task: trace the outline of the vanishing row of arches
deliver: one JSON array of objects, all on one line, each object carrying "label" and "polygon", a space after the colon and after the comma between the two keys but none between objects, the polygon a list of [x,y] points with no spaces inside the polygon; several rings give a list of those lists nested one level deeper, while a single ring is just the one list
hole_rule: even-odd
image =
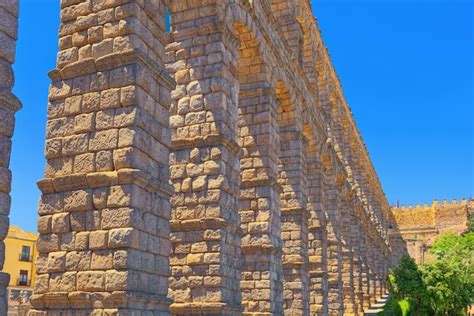
[{"label": "vanishing row of arches", "polygon": [[318,315],[359,314],[385,291],[385,278],[397,249],[386,234],[393,221],[386,199],[348,109],[310,9],[309,0],[158,0],[142,1],[107,0],[87,1],[62,1],[58,68],[51,72],[46,148],[47,164],[45,178],[38,183],[43,195],[39,207],[38,274],[31,315],[136,315],[194,315]]},{"label": "vanishing row of arches", "polygon": [[[320,133],[322,126],[318,126],[305,105],[308,101],[300,97],[292,84],[288,84],[289,78],[268,47],[255,18],[248,10],[260,14],[258,4],[246,7],[237,1],[226,4],[223,43],[229,55],[224,57],[224,62],[229,69],[223,79],[229,87],[225,130],[217,132],[226,133],[238,146],[240,176],[230,175],[229,193],[240,215],[242,258],[237,255],[232,258],[242,264],[233,267],[237,276],[233,279],[227,302],[233,307],[243,305],[245,313],[262,312],[277,314],[284,310],[287,314],[310,313],[356,313],[362,309],[360,294],[364,277],[367,291],[381,294],[388,262],[374,254],[365,261],[364,247],[357,244],[368,245],[378,237],[354,234],[354,231],[370,231],[367,223],[361,223],[363,216],[361,211],[356,212],[350,185],[342,166],[338,164],[335,150]],[[184,272],[185,263],[178,262],[172,271],[170,291],[181,304],[190,301],[201,301],[206,294],[200,291],[193,295],[192,278],[198,275],[205,276],[208,271],[191,270]],[[297,63],[302,69],[304,60],[313,65],[311,70],[305,69],[312,95],[319,101],[319,91],[324,84],[322,74],[318,77],[314,55],[309,53],[311,46],[303,40],[301,23],[296,20],[302,35],[289,40],[290,47],[296,49]],[[173,34],[169,62],[173,73],[175,63],[180,61],[174,48],[187,39],[180,34],[188,31],[188,27],[170,23]],[[192,208],[194,202],[187,204],[184,198],[174,202],[172,214],[176,220],[180,220],[182,208]],[[185,116],[191,112],[180,112],[179,105],[182,98],[177,97],[171,109],[171,116]],[[343,144],[341,126],[326,126],[334,130],[335,143]],[[173,283],[192,290],[186,295],[181,295],[181,287],[174,291]],[[337,109],[327,105],[327,113],[332,121],[332,115],[337,116]],[[262,287],[269,290],[267,295],[259,293],[259,282],[267,284]],[[272,8],[287,3],[297,1],[273,1]],[[175,141],[179,142],[181,133],[179,126],[173,136]],[[172,179],[179,191],[183,178]],[[183,242],[175,242],[172,249],[179,249]],[[262,276],[263,271],[271,271],[271,276]],[[176,258],[186,258],[185,254],[175,254]],[[372,284],[367,280],[372,272]]]}]

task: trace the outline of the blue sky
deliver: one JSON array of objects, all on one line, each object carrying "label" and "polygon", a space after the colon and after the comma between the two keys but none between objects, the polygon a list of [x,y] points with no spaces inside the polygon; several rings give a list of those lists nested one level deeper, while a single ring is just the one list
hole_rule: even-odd
[{"label": "blue sky", "polygon": [[[473,122],[473,4],[468,0],[351,0],[312,0],[314,11],[353,112],[385,191],[390,202],[417,203],[431,202],[434,198],[458,198],[474,195],[473,154],[474,143]],[[50,81],[46,73],[54,68],[57,45],[57,32],[59,21],[59,0],[22,0],[21,5],[19,38],[15,68],[16,84],[14,91],[23,103],[23,109],[18,113],[14,138],[11,167],[13,172],[11,223],[32,231],[36,230],[36,217],[39,194],[35,182],[42,178],[45,164],[43,149],[44,145],[48,86]]]}]

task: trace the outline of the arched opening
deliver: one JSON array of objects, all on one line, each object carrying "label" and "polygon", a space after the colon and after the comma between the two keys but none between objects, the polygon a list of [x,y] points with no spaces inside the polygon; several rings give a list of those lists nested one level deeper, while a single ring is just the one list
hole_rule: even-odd
[{"label": "arched opening", "polygon": [[292,56],[297,63],[299,67],[303,67],[304,61],[304,44],[305,40],[304,37],[303,26],[298,17],[298,5],[295,1],[283,0],[272,0],[272,10],[273,14],[276,19],[279,26],[279,29],[282,33],[293,55]]}]

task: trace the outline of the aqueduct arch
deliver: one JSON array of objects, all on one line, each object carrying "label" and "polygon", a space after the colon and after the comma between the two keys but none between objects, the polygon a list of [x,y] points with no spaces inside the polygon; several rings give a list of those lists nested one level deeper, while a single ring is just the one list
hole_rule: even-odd
[{"label": "aqueduct arch", "polygon": [[[404,251],[387,237],[388,225],[393,223],[383,191],[343,94],[308,1],[302,0],[222,0],[200,1],[76,0],[61,2],[61,22],[57,68],[49,73],[52,81],[49,93],[46,151],[47,165],[44,179],[38,183],[42,193],[39,209],[38,275],[31,315],[90,314],[105,315],[190,315],[261,315],[358,314],[384,292],[384,279],[393,257]],[[167,9],[171,15],[171,33],[166,33],[165,16]]]}]

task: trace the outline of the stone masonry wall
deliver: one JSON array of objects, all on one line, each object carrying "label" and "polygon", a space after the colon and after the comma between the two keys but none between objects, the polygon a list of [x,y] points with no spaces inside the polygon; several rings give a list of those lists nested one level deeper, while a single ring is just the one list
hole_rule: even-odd
[{"label": "stone masonry wall", "polygon": [[[170,40],[166,48],[166,68],[178,84],[171,93],[170,124],[172,133],[171,178],[175,191],[172,201],[172,212],[170,297],[174,300],[170,310],[175,314],[204,313],[259,315],[358,314],[384,292],[384,281],[393,253],[403,253],[403,245],[388,239],[388,228],[393,222],[388,204],[353,119],[307,1],[168,1],[171,20]],[[351,217],[360,221],[361,227],[351,227]]]},{"label": "stone masonry wall", "polygon": [[169,184],[169,150],[170,142],[169,121],[170,89],[175,83],[164,71],[164,4],[160,1],[76,1],[62,0],[61,5],[61,26],[59,32],[59,52],[57,56],[57,68],[50,72],[52,82],[49,93],[46,151],[47,164],[44,179],[37,183],[42,192],[39,209],[37,279],[31,301],[34,308],[29,315],[140,315],[148,313],[166,316],[169,312],[168,286],[170,245],[170,198],[172,190]]},{"label": "stone masonry wall", "polygon": [[468,213],[470,206],[474,204],[474,200],[468,200],[464,199],[460,201],[453,200],[449,202],[445,200],[439,203],[436,199],[431,205],[426,204],[424,205],[392,207],[392,211],[399,230],[398,235],[405,240],[409,254],[414,258],[417,263],[423,263],[432,258],[428,251],[429,249],[440,235],[446,232],[453,232],[459,234],[466,232],[469,228],[469,222]]},{"label": "stone masonry wall", "polygon": [[[18,34],[18,0],[9,0],[7,1],[0,1],[0,271],[2,271],[5,257],[5,247],[4,240],[8,233],[9,224],[10,200],[11,181],[12,177],[9,167],[11,148],[12,144],[11,139],[13,133],[15,120],[14,115],[21,107],[19,100],[12,94],[11,90],[14,84],[14,78],[12,66],[15,60],[15,54],[16,42]],[[6,288],[9,283],[10,277],[7,273],[0,272],[0,315],[6,315],[7,311],[7,295]]]},{"label": "stone masonry wall", "polygon": [[[401,241],[388,235],[395,221],[333,67],[307,0],[61,0],[61,22],[57,66],[50,74],[52,82],[49,93],[45,178],[38,183],[42,193],[39,209],[38,275],[30,315],[315,315],[358,315],[385,292],[385,276],[404,250]],[[166,32],[165,13],[171,14],[171,32]]]}]

